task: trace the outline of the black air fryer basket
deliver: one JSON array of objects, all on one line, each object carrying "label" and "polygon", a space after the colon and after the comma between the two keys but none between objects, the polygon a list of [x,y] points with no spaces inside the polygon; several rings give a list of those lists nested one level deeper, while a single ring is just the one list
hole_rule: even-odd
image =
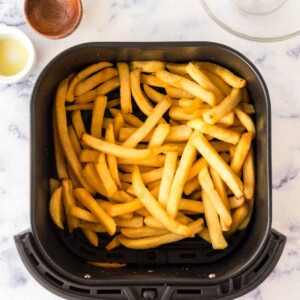
[{"label": "black air fryer basket", "polygon": [[[52,60],[43,71],[38,79],[33,92],[31,106],[31,228],[15,237],[15,241],[21,258],[30,272],[45,288],[62,297],[70,299],[231,299],[247,293],[259,285],[272,271],[279,259],[283,250],[286,238],[271,228],[271,112],[268,92],[262,77],[252,63],[239,53],[223,45],[206,42],[190,42],[180,43],[89,43],[76,46],[65,51]],[[230,238],[228,250],[220,251],[213,251],[210,245],[200,239],[186,240],[154,249],[144,250],[131,250],[123,247],[107,252],[104,247],[109,238],[101,237],[101,246],[97,249],[89,245],[80,233],[76,231],[70,235],[56,228],[49,216],[49,177],[53,176],[55,162],[53,151],[51,116],[56,89],[60,81],[71,73],[98,61],[131,61],[133,60],[160,60],[172,62],[203,61],[211,61],[226,67],[247,80],[247,88],[256,110],[255,119],[257,134],[254,142],[256,162],[256,187],[254,211],[250,224],[245,231],[237,233]],[[119,269],[103,269],[87,265],[86,261],[126,262],[129,266]],[[85,115],[86,122],[90,116]]]}]

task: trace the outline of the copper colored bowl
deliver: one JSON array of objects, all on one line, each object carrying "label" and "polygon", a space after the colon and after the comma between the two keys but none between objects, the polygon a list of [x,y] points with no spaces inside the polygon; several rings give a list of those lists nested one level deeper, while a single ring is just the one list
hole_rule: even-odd
[{"label": "copper colored bowl", "polygon": [[24,5],[24,10],[27,21],[34,31],[43,36],[47,38],[55,39],[59,39],[67,36],[73,32],[77,27],[81,21],[82,13],[82,5],[80,0],[25,0]]}]

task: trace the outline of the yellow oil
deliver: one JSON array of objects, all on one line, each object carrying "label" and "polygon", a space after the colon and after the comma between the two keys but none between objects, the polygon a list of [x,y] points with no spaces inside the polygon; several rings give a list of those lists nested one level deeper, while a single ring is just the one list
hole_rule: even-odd
[{"label": "yellow oil", "polygon": [[0,75],[5,76],[11,76],[15,75],[23,70],[26,65],[28,58],[28,51],[24,45],[18,40],[14,38],[4,38],[0,40]]}]

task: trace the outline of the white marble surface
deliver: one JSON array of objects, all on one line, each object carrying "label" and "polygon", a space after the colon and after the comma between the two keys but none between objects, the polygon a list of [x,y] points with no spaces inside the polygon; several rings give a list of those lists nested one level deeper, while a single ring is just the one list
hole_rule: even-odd
[{"label": "white marble surface", "polygon": [[83,16],[81,24],[74,34],[62,40],[53,41],[42,38],[33,33],[25,22],[22,8],[23,0],[0,0],[0,25],[16,26],[30,36],[37,50],[38,60],[36,68],[28,79],[13,85],[0,85],[0,238],[0,299],[42,299],[59,299],[40,286],[28,273],[18,256],[13,240],[14,235],[29,227],[29,147],[30,141],[29,124],[30,116],[29,112],[30,96],[34,83],[41,70],[52,58],[63,50],[79,43],[94,41],[199,41],[203,40],[219,42],[235,48],[247,56],[259,69],[266,81],[270,91],[272,107],[273,198],[273,227],[288,237],[286,248],[275,270],[264,283],[252,292],[241,298],[245,300],[262,299],[300,299],[300,206],[299,196],[300,188],[300,139],[298,138],[300,129],[300,36],[288,41],[267,44],[246,41],[233,36],[214,24],[206,14],[197,0],[174,1],[170,0],[83,0]]}]

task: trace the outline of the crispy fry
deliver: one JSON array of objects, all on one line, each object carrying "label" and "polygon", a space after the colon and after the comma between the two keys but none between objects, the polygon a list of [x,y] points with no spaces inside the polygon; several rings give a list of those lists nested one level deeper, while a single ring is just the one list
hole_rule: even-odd
[{"label": "crispy fry", "polygon": [[123,215],[123,214],[136,211],[144,207],[142,203],[137,199],[126,203],[118,204],[114,204],[111,206],[107,208],[107,210],[108,214],[112,217]]},{"label": "crispy fry", "polygon": [[[120,238],[120,242],[125,246],[128,248],[137,249],[147,249],[157,247],[163,244],[170,243],[184,239],[187,236],[179,235],[178,235],[174,233],[168,233],[168,234],[149,237],[134,239],[124,238]],[[194,234],[198,233],[202,230],[203,226],[203,219],[199,219],[187,225],[189,230]]]},{"label": "crispy fry", "polygon": [[62,209],[62,187],[57,187],[53,193],[50,194],[52,194],[49,205],[49,209],[51,217],[56,226],[60,228],[60,229],[64,229],[64,227],[62,221],[63,212]]},{"label": "crispy fry", "polygon": [[238,230],[244,230],[248,225],[251,219],[251,217],[253,212],[254,200],[252,199],[250,200],[248,200],[247,203],[249,207],[249,211],[247,215],[243,221],[242,221],[238,227]]},{"label": "crispy fry", "polygon": [[211,244],[211,241],[208,229],[207,227],[204,227],[198,234],[201,238]]},{"label": "crispy fry", "polygon": [[121,113],[117,113],[114,118],[113,121],[113,127],[114,135],[117,140],[119,140],[119,133],[121,128],[124,127],[124,118],[122,114]]},{"label": "crispy fry", "polygon": [[125,237],[132,238],[134,239],[147,237],[161,235],[169,233],[169,231],[165,229],[159,229],[151,227],[143,226],[144,227],[136,228],[121,228],[121,232]]},{"label": "crispy fry", "polygon": [[197,177],[194,178],[189,181],[186,181],[183,188],[183,193],[188,196],[200,188],[200,185]]},{"label": "crispy fry", "polygon": [[68,132],[71,142],[72,145],[77,156],[79,157],[79,155],[81,151],[81,146],[79,140],[75,131],[74,127],[70,124],[68,127]]},{"label": "crispy fry", "polygon": [[[155,169],[141,174],[144,184],[148,184],[150,183],[161,179],[163,175],[164,169],[165,168],[157,168]],[[120,174],[120,179],[123,181],[128,182],[132,182],[132,174]]]},{"label": "crispy fry", "polygon": [[[135,115],[131,114],[122,114],[123,117],[125,122],[130,125],[134,127],[138,128],[143,125],[143,122],[138,118]],[[117,114],[121,112],[120,110],[116,109],[108,109],[115,118]]]},{"label": "crispy fry", "polygon": [[246,81],[243,79],[237,76],[227,69],[216,64],[211,63],[207,62],[198,62],[197,65],[206,70],[215,74],[221,78],[228,84],[234,88],[241,88],[245,86],[246,85]]},{"label": "crispy fry", "polygon": [[243,165],[243,174],[244,186],[244,190],[245,200],[249,200],[253,199],[254,195],[255,179],[255,175],[254,158],[253,149],[251,146],[249,150]]},{"label": "crispy fry", "polygon": [[146,84],[143,84],[144,91],[149,99],[157,103],[161,102],[162,101],[166,98],[166,95],[162,94],[158,92],[157,91]]},{"label": "crispy fry", "polygon": [[168,84],[177,88],[182,89],[193,95],[195,97],[197,97],[204,101],[213,106],[217,104],[216,99],[214,94],[202,88],[201,86],[194,82],[178,75],[173,74],[169,72],[162,70],[156,73],[159,79],[160,79],[167,84]]},{"label": "crispy fry", "polygon": [[118,164],[132,165],[136,165],[150,167],[161,167],[164,165],[165,159],[165,155],[157,155],[153,157],[148,159],[143,159],[143,160],[131,158],[130,159],[122,158],[117,159]]},{"label": "crispy fry", "polygon": [[175,218],[177,214],[179,204],[183,190],[184,185],[189,172],[191,168],[193,162],[196,156],[196,149],[194,145],[193,141],[195,134],[193,133],[188,141],[186,145],[180,161],[176,172],[174,178],[167,203],[167,211],[171,218]]},{"label": "crispy fry", "polygon": [[167,152],[166,156],[165,163],[163,170],[162,180],[161,183],[158,197],[158,201],[164,206],[166,207],[169,196],[172,184],[176,169],[177,163],[178,153],[176,152]]},{"label": "crispy fry", "polygon": [[247,203],[244,203],[244,204],[235,210],[232,215],[233,221],[229,231],[225,234],[228,236],[232,235],[239,227],[246,218],[249,212],[249,207]]},{"label": "crispy fry", "polygon": [[222,158],[201,133],[197,133],[197,135],[194,139],[194,144],[197,149],[206,160],[216,171],[222,179],[232,191],[237,198],[243,197],[243,184],[237,176]]},{"label": "crispy fry", "polygon": [[76,202],[74,197],[73,194],[73,190],[72,183],[68,180],[63,180],[62,183],[62,192],[63,204],[67,221],[68,227],[70,234],[73,230],[73,229],[78,227],[79,223],[78,219],[69,214],[72,207],[76,206]]},{"label": "crispy fry", "polygon": [[238,106],[238,108],[242,109],[246,114],[255,114],[255,109],[253,105],[254,104],[246,103],[240,103]]},{"label": "crispy fry", "polygon": [[69,163],[67,161],[67,169],[69,176],[70,179],[72,183],[73,187],[73,188],[82,187],[81,183],[80,182],[75,175],[71,168]]},{"label": "crispy fry", "polygon": [[75,98],[75,102],[78,103],[86,103],[94,101],[95,97],[99,95],[106,95],[110,92],[114,90],[120,86],[120,82],[119,77],[115,77],[108,80],[103,83],[98,87],[97,88],[90,91]]},{"label": "crispy fry", "polygon": [[187,64],[168,63],[167,62],[166,67],[170,72],[171,72],[178,75],[183,75],[187,74],[187,69],[186,71]]},{"label": "crispy fry", "polygon": [[203,114],[203,118],[206,122],[210,124],[214,124],[216,123],[223,117],[228,113],[230,112],[240,103],[241,99],[241,90],[239,89],[233,88],[231,94],[226,97],[220,104],[213,108]]},{"label": "crispy fry", "polygon": [[185,199],[181,199],[180,203],[179,204],[179,210],[181,210],[198,213],[204,213],[204,210],[203,203],[197,200]]},{"label": "crispy fry", "polygon": [[102,136],[102,127],[104,115],[105,110],[107,102],[107,97],[105,96],[97,96],[94,102],[91,124],[91,135],[97,138],[101,138]]},{"label": "crispy fry", "polygon": [[[111,155],[107,154],[106,158],[107,160],[108,167],[112,177],[118,187],[121,187],[121,184],[119,176],[117,161],[116,157]],[[113,124],[109,124],[109,125],[106,130],[105,138],[107,142],[114,143],[115,143],[115,139],[114,132]]]},{"label": "crispy fry", "polygon": [[113,68],[107,68],[97,73],[78,83],[75,88],[75,95],[78,96],[82,95],[90,91],[95,87],[108,80],[118,75],[117,69]]},{"label": "crispy fry", "polygon": [[255,137],[256,131],[255,126],[250,116],[245,113],[241,108],[237,107],[234,108],[234,113],[235,113],[242,124],[247,130],[248,132],[252,132],[253,134],[253,138]]},{"label": "crispy fry", "polygon": [[165,228],[179,235],[186,236],[192,236],[194,235],[189,228],[171,219],[168,215],[164,209],[160,204],[145,187],[139,171],[138,167],[135,167],[133,174],[133,185],[134,191],[137,196],[153,217],[155,217],[161,223],[165,226]]},{"label": "crispy fry", "polygon": [[162,145],[170,131],[170,125],[168,124],[159,124],[154,131],[152,136],[149,142],[148,147],[149,148],[157,147]]},{"label": "crispy fry", "polygon": [[100,153],[97,151],[88,149],[84,149],[80,151],[79,157],[79,161],[83,163],[90,162],[97,163],[99,160]]},{"label": "crispy fry", "polygon": [[187,125],[194,129],[195,129],[205,134],[207,134],[217,139],[228,143],[237,144],[240,138],[240,134],[232,130],[220,127],[220,126],[208,124],[204,122],[202,118],[196,118],[187,122]]},{"label": "crispy fry", "polygon": [[75,104],[66,106],[66,111],[81,110],[92,110],[93,108],[93,103],[84,103],[80,104]]},{"label": "crispy fry", "polygon": [[219,89],[216,85],[214,85],[210,79],[206,76],[204,72],[203,72],[197,67],[195,63],[190,62],[187,66],[186,69],[187,73],[200,85],[205,89],[213,93],[216,97],[217,102],[219,103],[223,100],[225,96],[224,95]]},{"label": "crispy fry", "polygon": [[[100,224],[93,223],[89,222],[81,221],[80,225],[79,223],[80,228],[82,228],[93,231],[97,233],[102,233],[106,232],[105,228]],[[73,207],[71,211],[71,213],[75,211],[72,210],[76,209],[77,210],[78,208]],[[83,211],[87,212],[86,210],[82,209]],[[95,217],[94,219],[96,220]],[[80,216],[80,213],[79,214]]]},{"label": "crispy fry", "polygon": [[164,70],[165,68],[166,63],[165,62],[152,60],[153,61],[132,61],[130,64],[130,69],[132,70],[139,69],[142,71],[140,72],[151,73],[156,72],[160,70]]},{"label": "crispy fry", "polygon": [[228,198],[228,202],[229,202],[230,209],[234,209],[239,207],[244,204],[244,198],[237,199],[237,198],[233,196],[233,197]]},{"label": "crispy fry", "polygon": [[60,184],[59,180],[52,178],[50,178],[49,181],[49,187],[51,197],[52,195],[55,191],[60,185]]},{"label": "crispy fry", "polygon": [[242,169],[244,161],[245,160],[251,145],[252,138],[253,134],[250,132],[242,135],[238,144],[234,155],[230,165],[231,169],[238,175]]},{"label": "crispy fry", "polygon": [[98,175],[100,178],[105,188],[108,197],[111,197],[117,190],[117,186],[113,178],[112,177],[107,165],[105,155],[104,153],[101,153],[99,157],[99,162],[96,164],[95,165]]},{"label": "crispy fry", "polygon": [[132,111],[131,95],[130,78],[129,67],[127,63],[123,62],[118,62],[117,65],[118,70],[120,79],[120,93],[121,105],[121,109],[123,113],[131,113]]},{"label": "crispy fry", "polygon": [[85,189],[81,188],[78,188],[74,190],[75,197],[86,207],[91,211],[99,222],[99,223],[103,225],[109,234],[112,235],[116,232],[116,226],[115,222],[103,209],[97,202]]},{"label": "crispy fry", "polygon": [[[81,112],[82,111],[76,110],[72,112],[71,115],[73,127],[76,133],[78,139],[80,139],[82,133],[86,132],[85,126],[83,121]],[[82,145],[83,148],[85,148],[85,145]]]},{"label": "crispy fry", "polygon": [[119,217],[114,219],[116,223],[119,227],[134,228],[141,228],[143,225],[143,217],[141,216],[137,216],[130,219],[123,219]]},{"label": "crispy fry", "polygon": [[157,104],[148,117],[143,125],[134,132],[122,145],[124,147],[130,148],[134,148],[154,127],[163,115],[169,108],[172,104],[172,103],[171,99],[167,98],[161,102]]},{"label": "crispy fry", "polygon": [[204,168],[200,170],[198,178],[200,184],[202,188],[208,196],[211,203],[223,222],[226,226],[230,226],[232,222],[232,219],[229,211],[223,202],[216,190],[213,183],[212,179],[208,170],[208,168]]},{"label": "crispy fry", "polygon": [[78,83],[85,79],[94,73],[95,73],[105,68],[113,66],[111,65],[113,64],[106,62],[100,62],[89,66],[81,71],[71,80],[66,96],[66,100],[70,102],[72,102],[74,99],[75,92],[74,92],[76,84]]},{"label": "crispy fry", "polygon": [[99,243],[97,234],[93,231],[82,228],[82,231],[84,235],[87,239],[94,247],[98,247],[98,243]]},{"label": "crispy fry", "polygon": [[138,68],[130,73],[131,87],[132,94],[134,99],[136,103],[140,109],[145,115],[149,116],[153,109],[153,107],[149,100],[147,98],[143,93],[140,86],[140,74],[141,72]]},{"label": "crispy fry", "polygon": [[146,84],[150,86],[152,86],[164,88],[166,86],[157,76],[151,75],[141,74],[140,77],[140,83],[142,84]]},{"label": "crispy fry", "polygon": [[118,247],[122,245],[121,244],[119,240],[119,239],[121,235],[118,235],[112,239],[108,245],[107,243],[106,250],[109,251]]},{"label": "crispy fry", "polygon": [[[160,229],[165,229],[165,227],[157,220],[151,215],[148,213],[149,214],[145,215],[144,222],[148,227]],[[186,216],[179,213],[177,218],[175,220],[184,225],[186,225],[192,221],[191,219]]]},{"label": "crispy fry", "polygon": [[226,248],[228,244],[227,243],[222,233],[222,231],[218,215],[209,197],[205,191],[206,190],[202,190],[202,198],[204,207],[206,223],[207,223],[209,234],[213,249],[222,249]]}]

